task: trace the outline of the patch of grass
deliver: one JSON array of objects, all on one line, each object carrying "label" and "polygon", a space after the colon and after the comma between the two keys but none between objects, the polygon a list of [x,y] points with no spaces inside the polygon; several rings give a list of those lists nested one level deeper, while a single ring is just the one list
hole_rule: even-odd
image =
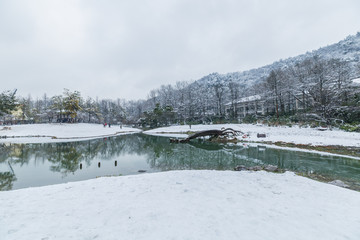
[{"label": "patch of grass", "polygon": [[342,130],[349,132],[360,132],[360,125],[358,124],[343,124],[345,125],[341,125],[339,128]]},{"label": "patch of grass", "polygon": [[109,175],[99,176],[94,177],[96,178],[109,177],[113,177],[124,176],[121,174],[117,174],[119,175],[114,174],[113,175]]}]

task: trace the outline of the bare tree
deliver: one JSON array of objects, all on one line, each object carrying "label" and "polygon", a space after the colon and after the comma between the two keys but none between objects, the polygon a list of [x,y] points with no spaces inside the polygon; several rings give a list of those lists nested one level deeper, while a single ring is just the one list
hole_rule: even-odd
[{"label": "bare tree", "polygon": [[282,74],[283,74],[281,70],[272,70],[269,75],[266,79],[266,84],[268,88],[270,95],[270,101],[272,101],[273,102],[276,115],[277,118],[279,118],[279,112],[283,109],[282,92],[283,79]]},{"label": "bare tree", "polygon": [[319,110],[323,117],[326,117],[329,104],[330,104],[333,96],[330,94],[331,90],[331,79],[328,74],[329,73],[328,66],[326,61],[321,59],[317,56],[315,56],[310,60],[309,69],[309,92],[313,99],[315,104],[315,107]]},{"label": "bare tree", "polygon": [[[216,114],[219,116],[224,116],[224,110],[223,112],[224,107],[225,93],[225,85],[220,81],[218,81],[214,83],[212,87],[213,87],[214,91],[214,95],[216,102]],[[220,80],[219,78],[218,80]]]},{"label": "bare tree", "polygon": [[231,78],[227,86],[228,88],[229,95],[231,106],[230,116],[232,119],[236,119],[238,114],[237,111],[236,106],[236,102],[239,98],[240,93],[239,84],[234,81]]}]

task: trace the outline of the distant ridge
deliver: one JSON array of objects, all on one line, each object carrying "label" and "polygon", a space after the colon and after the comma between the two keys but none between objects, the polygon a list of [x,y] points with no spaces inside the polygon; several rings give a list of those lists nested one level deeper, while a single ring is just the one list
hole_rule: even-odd
[{"label": "distant ridge", "polygon": [[[303,61],[308,58],[316,55],[323,59],[327,59],[336,58],[346,60],[354,65],[360,62],[360,31],[355,35],[351,35],[342,40],[337,43],[323,47],[316,50],[299,55],[295,57],[291,57],[284,60],[280,60],[268,65],[258,68],[240,72],[234,72],[225,74],[213,73],[203,77],[195,82],[196,84],[203,85],[213,85],[220,82],[225,83],[231,81],[237,82],[240,86],[244,87],[248,87],[257,83],[266,78],[272,70],[286,67],[287,66],[292,66],[298,63]],[[352,71],[352,77],[356,77],[356,73]]]}]

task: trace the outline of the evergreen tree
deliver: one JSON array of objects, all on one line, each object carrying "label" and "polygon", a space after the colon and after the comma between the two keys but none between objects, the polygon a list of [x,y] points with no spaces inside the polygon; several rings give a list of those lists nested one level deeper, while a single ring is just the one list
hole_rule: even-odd
[{"label": "evergreen tree", "polygon": [[71,93],[69,89],[64,89],[64,108],[67,112],[68,116],[70,116],[73,122],[77,115],[77,111],[81,110],[82,109],[80,105],[81,99],[81,97],[80,92],[76,91],[72,92]]},{"label": "evergreen tree", "polygon": [[18,104],[17,104],[15,95],[17,90],[13,90],[13,91],[8,90],[0,94],[0,116],[5,115],[3,114],[8,114],[16,108]]}]

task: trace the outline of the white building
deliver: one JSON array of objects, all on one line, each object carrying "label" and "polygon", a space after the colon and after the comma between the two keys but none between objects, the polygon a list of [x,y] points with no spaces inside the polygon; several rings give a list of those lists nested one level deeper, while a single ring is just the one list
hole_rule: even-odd
[{"label": "white building", "polygon": [[242,98],[234,102],[234,103],[230,102],[226,104],[225,105],[225,111],[227,115],[231,115],[232,112],[237,113],[238,120],[243,118],[247,115],[265,115],[265,101],[263,100],[262,99],[260,95],[252,95],[254,96],[250,96]]}]

